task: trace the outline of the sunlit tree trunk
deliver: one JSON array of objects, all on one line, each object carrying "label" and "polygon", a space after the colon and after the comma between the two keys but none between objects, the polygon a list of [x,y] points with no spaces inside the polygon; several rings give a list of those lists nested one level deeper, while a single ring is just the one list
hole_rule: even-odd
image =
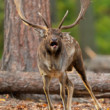
[{"label": "sunlit tree trunk", "polygon": [[[37,49],[39,41],[38,39],[39,35],[37,33],[36,34],[32,28],[25,26],[19,17],[14,4],[13,0],[5,0],[5,19],[4,30],[5,28],[4,34],[5,32],[4,39],[4,51],[2,59],[2,70],[14,71],[18,70],[19,71],[38,71],[37,67],[37,63],[36,59]],[[23,8],[26,18],[34,24],[40,24],[44,25],[42,20],[37,13],[40,12],[41,12],[48,22],[50,25],[50,13],[49,4],[49,0],[23,0]]]}]

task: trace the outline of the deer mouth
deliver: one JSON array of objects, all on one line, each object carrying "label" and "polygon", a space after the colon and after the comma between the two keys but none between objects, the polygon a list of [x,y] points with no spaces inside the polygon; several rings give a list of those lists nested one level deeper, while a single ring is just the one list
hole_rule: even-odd
[{"label": "deer mouth", "polygon": [[56,42],[52,42],[51,41],[50,46],[54,47],[54,48],[58,46],[58,43]]}]

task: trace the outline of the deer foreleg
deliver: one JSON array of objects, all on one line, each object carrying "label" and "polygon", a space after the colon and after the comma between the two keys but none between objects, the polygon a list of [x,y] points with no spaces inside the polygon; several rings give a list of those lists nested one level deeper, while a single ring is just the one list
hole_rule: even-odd
[{"label": "deer foreleg", "polygon": [[67,103],[67,110],[71,110],[71,106],[73,93],[74,89],[72,82],[67,78],[66,82],[66,86],[68,94]]},{"label": "deer foreleg", "polygon": [[60,84],[60,94],[63,104],[64,110],[67,110],[66,105],[67,101],[66,103],[65,91],[65,87],[66,77],[63,76],[59,78]]},{"label": "deer foreleg", "polygon": [[43,80],[44,86],[43,88],[45,93],[48,104],[49,110],[53,110],[53,106],[50,99],[49,94],[49,86],[51,78],[47,76],[43,76]]}]

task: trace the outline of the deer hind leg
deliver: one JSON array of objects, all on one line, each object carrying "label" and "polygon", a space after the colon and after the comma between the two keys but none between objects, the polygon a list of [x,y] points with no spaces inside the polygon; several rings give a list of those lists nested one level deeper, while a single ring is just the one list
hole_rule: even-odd
[{"label": "deer hind leg", "polygon": [[67,78],[66,81],[66,86],[68,94],[67,103],[67,110],[71,110],[71,106],[73,93],[74,89],[72,82]]},{"label": "deer hind leg", "polygon": [[50,99],[49,94],[49,86],[51,78],[47,76],[43,76],[43,82],[44,86],[43,87],[46,97],[48,104],[49,110],[53,110],[53,106]]},{"label": "deer hind leg", "polygon": [[102,110],[102,108],[100,104],[99,105],[98,101],[94,95],[90,86],[87,80],[84,68],[82,57],[80,54],[79,57],[78,55],[76,59],[73,63],[75,68],[82,80],[86,88],[90,94],[94,102],[95,106],[97,110]]}]

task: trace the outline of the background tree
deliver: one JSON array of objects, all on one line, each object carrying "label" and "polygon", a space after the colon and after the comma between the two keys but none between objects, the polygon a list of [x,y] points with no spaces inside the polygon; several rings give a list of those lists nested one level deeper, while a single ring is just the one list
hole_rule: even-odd
[{"label": "background tree", "polygon": [[[31,28],[24,25],[19,17],[17,12],[15,8],[15,6],[13,0],[5,0],[5,15],[4,34],[4,51],[2,59],[2,70],[15,71],[17,70],[22,71],[38,71],[37,66],[36,58],[37,50],[38,43],[39,43],[38,39],[39,35],[32,30]],[[43,24],[42,17],[41,19],[37,13],[39,12],[45,17],[49,24],[50,24],[50,15],[49,4],[49,0],[33,0],[31,1],[27,0],[23,0],[23,6],[25,15],[28,19],[30,21],[33,23],[40,24],[44,25]]]},{"label": "background tree", "polygon": [[56,23],[57,21],[57,8],[56,4],[57,6],[57,1],[55,0],[50,0],[50,4],[52,5],[50,5],[51,17],[52,23]]},{"label": "background tree", "polygon": [[85,49],[88,47],[92,48],[95,52],[96,51],[95,36],[94,21],[94,19],[93,8],[91,4],[90,7],[89,7],[85,17],[84,18],[80,23],[79,28],[79,40],[81,48],[82,49],[84,58],[87,58],[87,54],[85,53]]}]

